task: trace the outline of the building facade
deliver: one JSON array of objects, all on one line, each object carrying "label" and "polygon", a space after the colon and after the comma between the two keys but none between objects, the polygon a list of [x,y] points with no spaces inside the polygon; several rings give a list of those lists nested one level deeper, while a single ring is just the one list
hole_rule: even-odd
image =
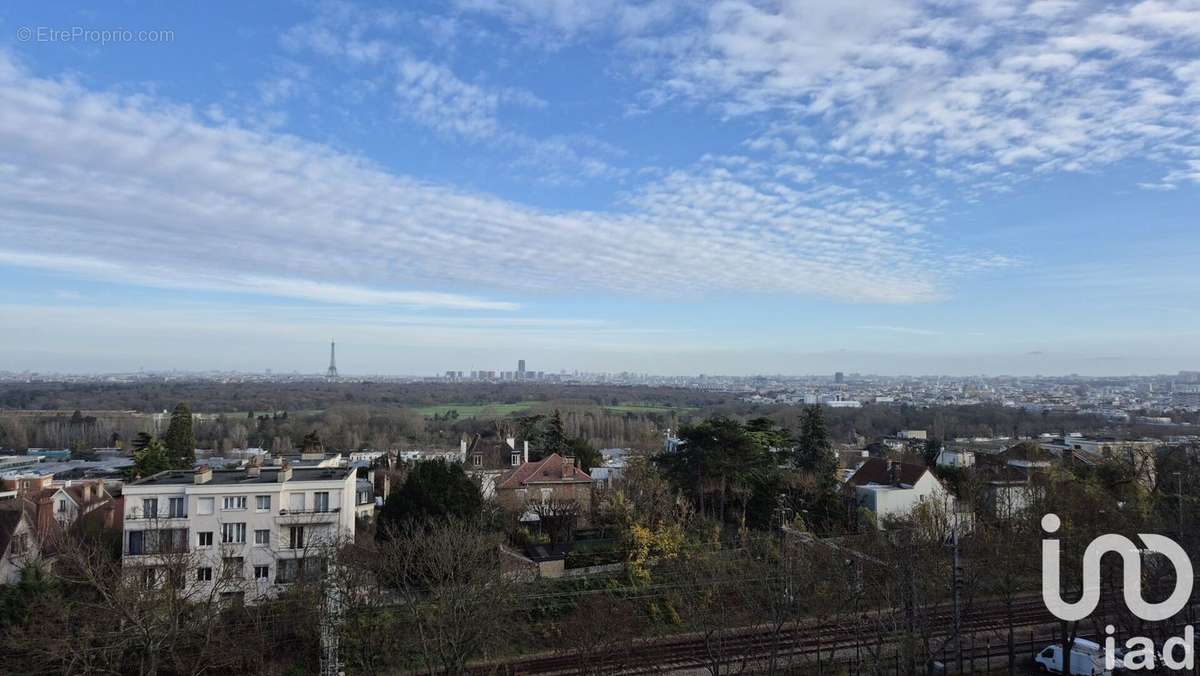
[{"label": "building facade", "polygon": [[356,479],[354,469],[321,467],[295,468],[284,466],[219,471],[205,467],[192,471],[165,471],[127,485],[124,490],[123,567],[143,577],[147,585],[161,584],[169,574],[197,594],[216,592],[233,600],[252,602],[261,596],[270,596],[299,578],[322,574],[329,548],[354,536],[356,506]]}]

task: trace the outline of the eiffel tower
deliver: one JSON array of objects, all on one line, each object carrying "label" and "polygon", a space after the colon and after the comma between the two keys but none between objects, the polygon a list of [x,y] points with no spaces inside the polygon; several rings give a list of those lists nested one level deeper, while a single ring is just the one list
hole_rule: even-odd
[{"label": "eiffel tower", "polygon": [[339,378],[335,360],[335,343],[331,341],[330,356],[330,363],[326,375],[327,379],[331,380]]}]

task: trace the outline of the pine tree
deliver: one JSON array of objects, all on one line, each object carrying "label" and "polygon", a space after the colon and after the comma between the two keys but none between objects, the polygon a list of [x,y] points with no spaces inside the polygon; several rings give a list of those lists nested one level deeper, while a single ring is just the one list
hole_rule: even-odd
[{"label": "pine tree", "polygon": [[410,523],[424,524],[434,520],[453,519],[470,522],[479,517],[482,509],[482,499],[478,487],[465,473],[460,463],[448,463],[442,460],[419,461],[408,474],[402,487],[388,497],[379,516],[377,538],[386,539]]},{"label": "pine tree", "polygon": [[170,423],[163,441],[172,467],[184,469],[191,468],[195,462],[195,439],[192,422],[192,415],[187,405],[182,402],[176,406],[171,415]]},{"label": "pine tree", "polygon": [[926,466],[932,468],[936,466],[937,460],[940,455],[943,448],[942,441],[936,437],[931,437],[926,440],[922,453],[922,456]]},{"label": "pine tree", "polygon": [[133,471],[135,476],[144,478],[165,470],[175,468],[164,444],[159,439],[152,439],[145,448],[135,453]]},{"label": "pine tree", "polygon": [[564,456],[568,451],[569,440],[566,434],[560,411],[556,409],[551,417],[547,422],[546,427],[541,436],[540,450],[543,457],[556,453]]},{"label": "pine tree", "polygon": [[822,489],[831,489],[836,482],[837,461],[832,449],[831,441],[820,406],[814,405],[805,408],[801,420],[800,432],[797,442],[795,462],[798,467],[809,470],[814,473]]}]

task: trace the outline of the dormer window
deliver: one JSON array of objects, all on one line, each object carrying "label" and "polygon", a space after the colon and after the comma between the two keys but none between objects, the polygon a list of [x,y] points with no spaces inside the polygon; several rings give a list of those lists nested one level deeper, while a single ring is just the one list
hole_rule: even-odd
[{"label": "dormer window", "polygon": [[473,463],[475,467],[482,467],[482,454],[477,454],[473,456]]},{"label": "dormer window", "polygon": [[510,461],[512,466],[517,466],[520,461],[520,455],[515,453],[511,455]]}]

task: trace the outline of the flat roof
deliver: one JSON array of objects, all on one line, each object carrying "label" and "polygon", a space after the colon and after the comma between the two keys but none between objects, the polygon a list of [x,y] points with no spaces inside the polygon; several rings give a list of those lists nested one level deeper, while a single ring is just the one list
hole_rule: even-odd
[{"label": "flat roof", "polygon": [[[245,469],[228,470],[213,469],[211,480],[201,485],[242,485],[279,483],[278,479],[279,467],[263,467],[258,477],[250,477]],[[330,467],[326,468],[308,467],[292,468],[292,476],[287,482],[322,481],[344,480],[354,469],[348,468]],[[189,470],[168,470],[133,482],[133,486],[194,484],[195,471]]]}]

